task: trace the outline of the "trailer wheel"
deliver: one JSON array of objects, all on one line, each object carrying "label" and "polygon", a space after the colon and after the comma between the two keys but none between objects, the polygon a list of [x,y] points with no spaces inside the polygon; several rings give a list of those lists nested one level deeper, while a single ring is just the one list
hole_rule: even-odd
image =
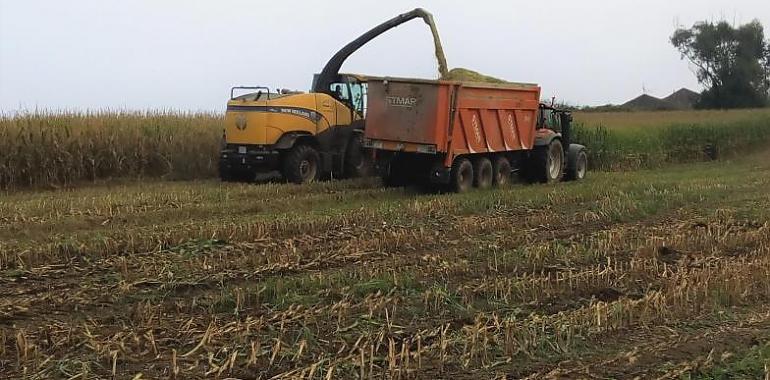
[{"label": "trailer wheel", "polygon": [[317,180],[319,175],[319,166],[320,158],[319,154],[313,147],[306,145],[296,145],[286,153],[283,162],[282,175],[290,182],[300,184],[311,182]]},{"label": "trailer wheel", "polygon": [[402,187],[406,185],[408,181],[407,180],[403,162],[398,158],[392,158],[383,169],[381,177],[383,185],[386,187]]},{"label": "trailer wheel", "polygon": [[473,169],[474,175],[474,186],[481,189],[486,189],[492,186],[494,174],[492,164],[488,158],[484,157],[480,157],[474,160],[474,165]]},{"label": "trailer wheel", "polygon": [[511,179],[511,165],[509,160],[503,156],[499,156],[495,161],[493,165],[493,185],[496,187],[503,187],[509,184]]},{"label": "trailer wheel", "polygon": [[587,171],[588,164],[587,163],[587,155],[585,150],[581,147],[576,147],[573,143],[570,147],[568,158],[567,169],[565,175],[565,179],[569,181],[581,180],[585,178]]},{"label": "trailer wheel", "polygon": [[450,189],[455,192],[460,193],[468,191],[473,186],[474,180],[474,173],[473,166],[467,158],[456,158],[452,166],[450,176]]},{"label": "trailer wheel", "polygon": [[534,148],[527,170],[529,172],[528,179],[533,182],[548,183],[552,183],[558,181],[563,177],[564,169],[564,151],[560,140],[554,140],[547,146],[542,146]]}]

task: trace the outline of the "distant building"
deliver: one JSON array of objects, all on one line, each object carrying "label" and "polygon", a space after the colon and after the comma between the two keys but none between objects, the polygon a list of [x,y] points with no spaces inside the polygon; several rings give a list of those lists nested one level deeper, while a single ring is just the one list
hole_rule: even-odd
[{"label": "distant building", "polygon": [[671,104],[677,109],[692,109],[699,99],[700,98],[700,94],[686,88],[682,88],[663,99],[665,101]]},{"label": "distant building", "polygon": [[622,108],[633,110],[670,110],[674,109],[673,105],[664,100],[647,94],[643,94],[621,105],[621,109]]},{"label": "distant building", "polygon": [[631,110],[681,110],[692,109],[701,95],[687,88],[683,88],[662,99],[650,95],[644,94],[625,103],[619,107]]}]

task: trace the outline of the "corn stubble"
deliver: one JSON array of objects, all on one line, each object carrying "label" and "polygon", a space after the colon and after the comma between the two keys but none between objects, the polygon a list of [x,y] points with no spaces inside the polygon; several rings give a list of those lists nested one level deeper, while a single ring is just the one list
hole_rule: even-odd
[{"label": "corn stubble", "polygon": [[[450,377],[590,377],[591,372],[632,364],[631,358],[682,341],[692,329],[715,327],[703,335],[711,342],[721,329],[770,325],[767,307],[770,295],[770,225],[767,221],[769,175],[745,182],[746,173],[768,173],[770,167],[753,162],[699,165],[685,179],[668,180],[682,169],[654,173],[595,174],[592,180],[571,186],[536,186],[461,195],[416,196],[401,190],[384,190],[374,181],[345,181],[298,186],[272,184],[257,186],[184,183],[73,191],[55,200],[43,193],[14,195],[1,202],[0,282],[6,294],[0,301],[0,370],[20,378],[157,378],[396,379]],[[718,363],[721,351],[684,360],[661,377]],[[592,363],[590,354],[618,346],[612,355]],[[576,355],[585,355],[586,365],[568,365]],[[18,225],[38,235],[16,236]],[[653,360],[655,372],[663,367]]]}]

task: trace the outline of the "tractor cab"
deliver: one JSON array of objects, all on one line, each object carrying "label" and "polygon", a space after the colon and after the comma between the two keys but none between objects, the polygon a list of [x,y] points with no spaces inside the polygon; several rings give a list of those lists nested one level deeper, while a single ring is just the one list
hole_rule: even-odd
[{"label": "tractor cab", "polygon": [[557,132],[562,132],[564,125],[572,121],[572,116],[571,111],[557,108],[541,103],[539,107],[539,114],[537,128],[544,128],[553,130]]},{"label": "tractor cab", "polygon": [[587,152],[585,146],[573,143],[573,133],[572,126],[573,116],[570,110],[556,108],[554,106],[541,103],[539,107],[537,126],[536,133],[539,143],[550,142],[558,138],[566,159],[567,160],[563,160],[565,172],[565,179],[569,180],[582,179],[587,171]]}]

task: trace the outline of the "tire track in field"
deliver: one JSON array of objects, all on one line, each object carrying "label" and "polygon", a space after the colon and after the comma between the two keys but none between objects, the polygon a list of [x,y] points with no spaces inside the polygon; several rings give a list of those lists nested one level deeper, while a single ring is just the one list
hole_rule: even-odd
[{"label": "tire track in field", "polygon": [[[193,286],[179,286],[183,293],[189,297],[205,292],[215,291],[219,284],[235,285],[262,280],[269,277],[296,274],[311,270],[328,270],[341,269],[353,262],[358,262],[366,255],[367,266],[372,267],[393,257],[401,257],[400,264],[419,264],[421,255],[442,249],[448,237],[475,224],[475,220],[457,216],[451,223],[443,220],[433,222],[433,227],[445,230],[438,235],[433,235],[434,230],[423,229],[421,233],[410,232],[408,227],[394,225],[376,228],[363,225],[345,227],[340,231],[324,231],[319,234],[285,238],[267,239],[258,243],[237,243],[227,248],[242,247],[244,253],[238,257],[222,257],[220,261],[233,263],[236,268],[242,267],[242,258],[249,255],[261,256],[272,253],[283,257],[275,258],[280,264],[256,266],[248,270],[234,270],[229,266],[213,268],[207,272],[217,272],[217,276],[198,275],[189,281]],[[10,281],[1,280],[0,284],[8,288],[5,307],[25,312],[30,315],[39,315],[27,304],[34,304],[46,308],[53,302],[62,306],[77,306],[79,311],[87,310],[89,299],[101,305],[107,302],[118,286],[115,280],[122,270],[128,273],[146,266],[159,267],[181,258],[178,254],[166,251],[133,254],[128,258],[109,257],[91,262],[76,261],[63,264],[55,264],[38,267]],[[169,282],[159,277],[164,274],[156,272],[146,279],[135,275],[133,281],[140,286],[162,285]],[[525,209],[517,218],[550,214],[550,210],[533,211]],[[284,255],[289,249],[299,252],[297,256],[288,258]],[[194,259],[200,261],[210,256],[219,255],[216,251]],[[5,311],[5,319],[12,319],[13,313]],[[113,277],[111,284],[105,284],[103,279]],[[506,219],[515,216],[506,214],[496,219]],[[375,221],[373,225],[382,226],[385,220]],[[93,288],[84,285],[100,284]],[[506,225],[504,220],[498,225]],[[50,293],[56,289],[56,295]]]},{"label": "tire track in field", "polygon": [[[301,254],[293,258],[293,263],[285,261],[285,257],[275,259],[282,264],[269,264],[246,270],[235,270],[228,266],[209,269],[218,275],[207,275],[196,272],[176,283],[170,279],[163,279],[163,272],[154,272],[147,276],[133,276],[131,283],[120,283],[117,279],[122,271],[129,273],[146,266],[161,267],[181,258],[178,254],[170,252],[159,253],[151,252],[133,255],[129,259],[112,257],[88,263],[75,263],[40,267],[17,279],[0,283],[8,289],[7,296],[0,305],[1,318],[7,323],[29,316],[40,317],[47,310],[56,314],[102,312],[116,302],[115,295],[147,291],[156,292],[161,288],[171,299],[181,296],[188,298],[219,292],[222,286],[235,286],[262,281],[270,277],[300,274],[310,271],[338,271],[365,259],[369,272],[397,267],[402,268],[432,268],[425,261],[426,256],[446,248],[447,240],[472,237],[467,234],[470,227],[474,233],[484,230],[489,233],[491,227],[508,226],[507,220],[513,215],[486,218],[480,225],[474,217],[457,217],[451,224],[437,223],[448,227],[436,236],[425,230],[423,234],[405,234],[407,228],[394,226],[376,232],[364,226],[341,233],[337,231],[326,231],[322,234],[300,238],[270,239],[261,243],[264,255],[268,250],[278,254],[292,248]],[[570,235],[576,232],[575,220],[571,218],[557,218],[565,224],[548,226],[549,233],[532,234],[538,239],[516,239],[508,245],[547,243],[556,235]],[[480,265],[468,274],[465,266],[445,269],[440,273],[425,273],[426,277],[451,277],[465,282],[495,274]],[[582,234],[614,228],[631,228],[636,223],[596,222],[582,226]],[[240,256],[234,257],[228,255],[218,258],[222,262],[232,262],[236,268],[242,266],[242,257],[257,253],[259,245],[246,244],[246,248]],[[474,249],[455,245],[450,252],[454,258],[475,259]],[[524,220],[527,216],[538,220],[541,216],[553,214],[551,210],[530,212],[525,210],[515,219]],[[508,275],[514,276],[537,271],[536,266],[531,268],[519,267]],[[214,261],[220,247],[215,251],[195,259],[199,262]],[[407,236],[394,243],[393,234]],[[239,247],[237,243],[226,248]],[[646,223],[654,223],[649,218]],[[122,308],[119,303],[114,308]]]},{"label": "tire track in field", "polygon": [[[457,319],[459,315],[448,315],[450,316],[429,319],[416,324],[410,322],[409,329],[417,329],[433,327],[443,324],[448,321],[455,328],[460,328],[464,325],[473,322],[462,319]],[[663,217],[659,220],[645,219],[643,223],[647,223],[651,226],[647,229],[639,229],[639,234],[645,234],[652,230],[668,231],[670,233],[677,233],[681,232],[670,228],[672,221],[669,217]],[[114,309],[110,311],[109,305],[107,310],[93,310],[85,309],[83,312],[90,315],[97,320],[107,322],[122,314]],[[109,324],[98,330],[94,330],[94,333],[102,335],[108,334],[113,327]],[[457,221],[458,225],[453,227],[456,230],[460,230],[468,225],[468,221],[472,225],[474,225],[473,221],[464,220]],[[174,339],[165,334],[174,335],[174,330],[166,332],[163,336],[159,336],[156,338],[160,340]],[[315,332],[331,333],[332,326],[324,327],[323,326]],[[620,223],[617,228],[631,228],[624,223]],[[564,228],[572,229],[573,224],[571,223],[567,223]],[[591,229],[584,232],[590,232],[599,233],[602,231],[594,231]],[[553,228],[555,232],[560,233],[560,228]],[[468,252],[462,250],[457,253],[463,254]],[[25,327],[31,329],[36,328],[32,325]],[[406,256],[407,260],[414,256]],[[313,244],[316,242],[310,242],[307,244]],[[332,240],[337,241],[338,237]],[[252,315],[259,316],[259,313]],[[225,317],[225,321],[230,318]],[[459,373],[463,371],[458,369]],[[174,314],[172,312],[169,317]]]}]

